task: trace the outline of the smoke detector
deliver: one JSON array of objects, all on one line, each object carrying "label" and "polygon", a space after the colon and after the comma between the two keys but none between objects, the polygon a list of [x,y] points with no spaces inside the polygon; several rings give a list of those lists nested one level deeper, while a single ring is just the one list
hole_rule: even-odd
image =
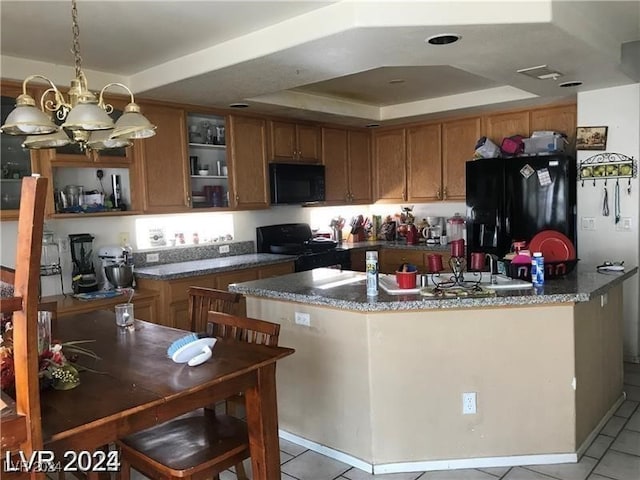
[{"label": "smoke detector", "polygon": [[541,65],[539,66],[531,67],[517,70],[517,74],[518,73],[528,76],[535,79],[544,80],[556,80],[564,75],[563,74],[551,68],[546,65]]}]

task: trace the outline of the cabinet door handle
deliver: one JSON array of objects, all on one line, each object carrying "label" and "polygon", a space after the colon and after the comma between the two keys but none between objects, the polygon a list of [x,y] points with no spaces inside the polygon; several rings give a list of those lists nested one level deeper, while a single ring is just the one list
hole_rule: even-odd
[{"label": "cabinet door handle", "polygon": [[440,200],[441,198],[441,192],[440,188],[438,188],[436,194],[437,199]]},{"label": "cabinet door handle", "polygon": [[236,194],[235,197],[236,204],[239,203],[239,194]]},{"label": "cabinet door handle", "polygon": [[446,200],[447,198],[447,187],[444,187],[443,192],[443,199]]},{"label": "cabinet door handle", "polygon": [[186,200],[186,206],[191,206],[191,196],[189,195],[187,195]]}]

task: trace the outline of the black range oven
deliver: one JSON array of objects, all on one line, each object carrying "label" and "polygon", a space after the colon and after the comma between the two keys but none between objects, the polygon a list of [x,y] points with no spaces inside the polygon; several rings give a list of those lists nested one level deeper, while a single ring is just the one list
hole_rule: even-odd
[{"label": "black range oven", "polygon": [[294,264],[296,272],[309,270],[324,267],[350,269],[351,265],[349,250],[338,248],[336,242],[325,238],[313,238],[310,226],[305,223],[291,223],[266,226],[256,228],[256,248],[258,253],[275,253],[295,256]]}]

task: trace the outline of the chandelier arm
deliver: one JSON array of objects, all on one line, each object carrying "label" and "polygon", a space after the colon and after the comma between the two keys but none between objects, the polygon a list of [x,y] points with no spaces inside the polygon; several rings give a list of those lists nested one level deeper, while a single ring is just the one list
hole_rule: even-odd
[{"label": "chandelier arm", "polygon": [[35,74],[29,76],[25,78],[22,85],[23,89],[23,94],[27,96],[27,84],[32,80],[38,78],[44,80],[50,85],[52,90],[56,92],[59,92],[57,88],[53,82],[48,78],[45,76],[39,74]]},{"label": "chandelier arm", "polygon": [[130,104],[134,104],[134,96],[131,90],[125,85],[121,83],[116,82],[112,82],[104,86],[100,92],[99,98],[98,105],[104,109],[110,114],[113,110],[113,106],[104,102],[103,94],[109,87],[114,86],[118,86],[126,90],[130,96]]},{"label": "chandelier arm", "polygon": [[[66,112],[63,114],[56,115],[62,120],[65,115],[67,111],[71,109],[71,105],[67,103],[62,94],[57,88],[53,87],[44,91],[41,96],[40,101],[40,106],[42,111],[58,112],[61,108]],[[54,100],[46,100],[46,98],[49,93],[53,93],[54,97]]]},{"label": "chandelier arm", "polygon": [[100,105],[104,104],[103,97],[104,92],[110,87],[113,86],[118,86],[126,90],[130,97],[130,103],[134,103],[134,96],[131,90],[125,85],[121,83],[116,82],[112,82],[104,86],[101,91],[99,97],[99,105]]}]

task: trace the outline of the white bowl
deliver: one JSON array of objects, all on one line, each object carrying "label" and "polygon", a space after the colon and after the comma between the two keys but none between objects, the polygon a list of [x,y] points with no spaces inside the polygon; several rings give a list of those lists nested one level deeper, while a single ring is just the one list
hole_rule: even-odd
[{"label": "white bowl", "polygon": [[205,176],[209,175],[209,171],[207,170],[199,170],[198,173],[200,176]]}]

